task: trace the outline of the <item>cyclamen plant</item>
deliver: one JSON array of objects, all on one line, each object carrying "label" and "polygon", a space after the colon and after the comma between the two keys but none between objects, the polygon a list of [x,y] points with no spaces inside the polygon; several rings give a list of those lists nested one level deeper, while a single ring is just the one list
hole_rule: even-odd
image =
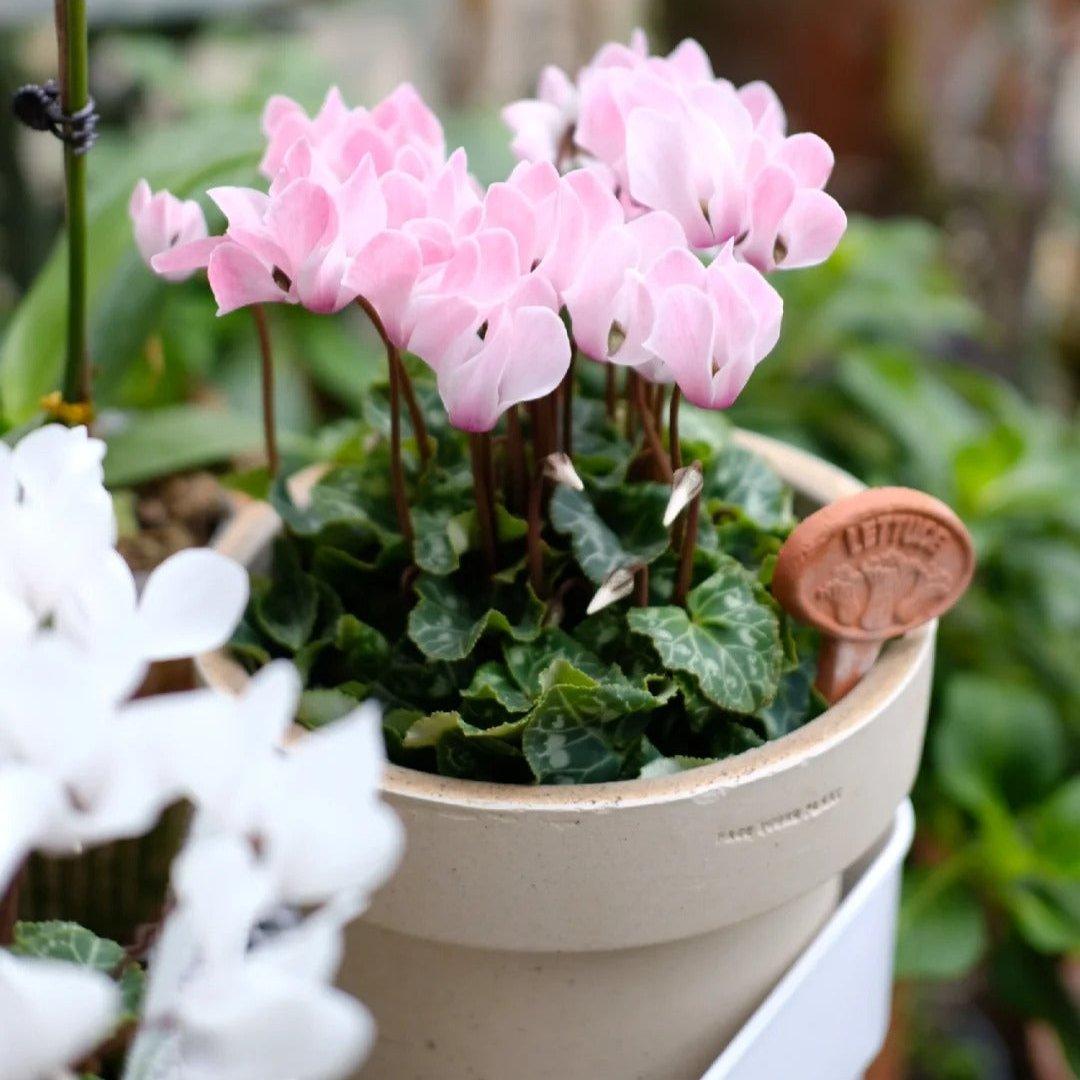
[{"label": "cyclamen plant", "polygon": [[483,190],[469,174],[464,149],[447,154],[439,121],[406,84],[372,109],[349,108],[333,89],[313,117],[287,98],[272,98],[264,111],[266,191],[225,186],[207,192],[226,218],[225,233],[211,237],[196,206],[139,185],[131,205],[140,248],[158,273],[176,279],[204,269],[221,312],[287,302],[327,316],[355,303],[367,314],[386,347],[388,386],[362,402],[363,454],[333,467],[296,503],[279,475],[271,496],[286,524],[269,579],[258,579],[233,648],[254,671],[278,657],[293,657],[305,684],[299,719],[311,727],[336,718],[370,695],[385,704],[384,733],[392,760],[454,776],[516,782],[566,783],[650,776],[724,756],[788,731],[813,715],[814,640],[790,624],[768,592],[773,558],[793,522],[791,492],[704,411],[729,407],[779,338],[783,302],[765,274],[819,263],[835,250],[846,216],[824,189],[834,161],[828,145],[814,134],[787,135],[783,108],[766,84],[734,85],[715,76],[701,46],[687,40],[666,57],[649,56],[642,33],[628,46],[607,44],[573,80],[554,67],[543,72],[538,99],[513,103],[504,112],[520,162],[507,179]]},{"label": "cyclamen plant", "polygon": [[[393,867],[402,841],[397,820],[377,799],[383,755],[376,704],[360,705],[340,725],[283,755],[283,736],[295,712],[300,689],[297,672],[285,662],[267,665],[239,699],[207,689],[131,700],[152,660],[189,656],[227,641],[248,599],[243,568],[214,552],[194,549],[172,556],[148,577],[139,595],[131,572],[115,550],[116,521],[101,475],[104,444],[80,429],[49,425],[27,434],[12,450],[0,442],[0,673],[6,689],[0,713],[0,945],[0,1078],[15,1080],[105,1072],[130,1078],[318,1078],[348,1075],[370,1044],[373,1026],[362,1006],[331,986],[343,928]],[[187,838],[173,867],[171,894],[145,971],[139,946],[121,947],[71,922],[16,922],[26,857],[34,850],[68,858],[110,841],[144,835],[165,808],[182,800],[194,807]]]}]

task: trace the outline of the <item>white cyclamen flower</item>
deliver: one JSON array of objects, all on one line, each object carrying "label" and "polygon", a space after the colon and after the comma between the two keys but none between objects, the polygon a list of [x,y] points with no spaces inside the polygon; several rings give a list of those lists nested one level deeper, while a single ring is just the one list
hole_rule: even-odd
[{"label": "white cyclamen flower", "polygon": [[111,980],[101,972],[60,961],[15,957],[0,950],[0,1080],[39,1080],[69,1065],[90,1051],[108,1036],[119,1014],[119,992]]},{"label": "white cyclamen flower", "polygon": [[142,732],[156,732],[172,746],[162,755],[163,767],[171,770],[172,786],[190,785],[186,793],[197,808],[194,832],[244,836],[257,846],[281,903],[319,903],[343,891],[367,896],[393,872],[403,843],[400,822],[379,797],[379,782],[385,762],[378,705],[370,701],[330,726],[282,748],[299,700],[301,682],[294,666],[280,660],[261,669],[238,698],[212,692],[152,697],[131,703],[124,712]]},{"label": "white cyclamen flower", "polygon": [[151,574],[140,598],[131,572],[114,548],[117,527],[111,499],[103,483],[104,443],[88,436],[86,429],[47,425],[23,437],[13,450],[0,443],[0,647],[28,641],[46,628],[95,657],[103,686],[118,700],[132,692],[150,661],[188,656],[221,645],[230,635],[247,602],[247,575],[239,565],[212,551],[192,550],[175,554]]},{"label": "white cyclamen flower", "polygon": [[271,879],[248,842],[225,835],[193,839],[174,865],[173,888],[178,902],[152,955],[143,1029],[133,1050],[133,1059],[152,1063],[164,1080],[325,1080],[350,1074],[369,1049],[374,1027],[364,1006],[330,985],[341,957],[341,926],[356,913],[356,902],[342,896],[293,926],[252,945],[252,933],[260,919],[272,913],[275,900]]}]

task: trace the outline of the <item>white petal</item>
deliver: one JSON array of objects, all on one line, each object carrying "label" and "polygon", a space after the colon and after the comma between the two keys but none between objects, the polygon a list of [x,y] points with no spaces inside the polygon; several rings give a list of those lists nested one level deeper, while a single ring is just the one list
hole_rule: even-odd
[{"label": "white petal", "polygon": [[0,951],[0,1080],[26,1080],[47,1075],[70,1064],[91,1050],[107,1036],[118,1015],[119,992],[110,979],[104,974],[65,962],[15,957]]},{"label": "white petal", "polygon": [[239,564],[215,552],[204,549],[189,549],[171,556],[150,575],[140,599],[138,617],[143,653],[148,660],[167,659],[190,656],[218,647],[227,641],[242,614],[248,598],[248,580],[246,572]]}]

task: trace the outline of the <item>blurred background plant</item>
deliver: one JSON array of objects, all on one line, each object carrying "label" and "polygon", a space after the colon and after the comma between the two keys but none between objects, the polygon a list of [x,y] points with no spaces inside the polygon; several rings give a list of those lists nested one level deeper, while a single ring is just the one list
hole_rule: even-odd
[{"label": "blurred background plant", "polygon": [[[543,62],[578,66],[600,42],[646,24],[659,47],[692,34],[710,50],[717,71],[737,81],[766,77],[789,106],[793,127],[818,130],[838,152],[832,191],[856,214],[840,251],[825,267],[775,279],[786,295],[785,335],[733,411],[734,421],[811,448],[873,483],[906,483],[941,495],[963,515],[979,543],[980,569],[974,588],[942,627],[931,734],[916,792],[919,832],[904,886],[896,1022],[875,1076],[950,1080],[1068,1076],[1080,1072],[1080,451],[1074,410],[1080,367],[1080,15],[1071,0],[715,0],[706,6],[687,0],[355,0],[347,3],[257,4],[246,0],[92,0],[92,86],[104,124],[90,163],[92,356],[110,479],[132,538],[148,526],[147,487],[173,474],[209,468],[244,486],[257,485],[260,436],[256,348],[243,313],[216,320],[204,285],[166,286],[145,270],[131,242],[126,200],[139,176],[186,196],[215,183],[253,180],[261,145],[258,115],[270,92],[285,92],[314,107],[331,80],[354,102],[371,102],[407,77],[446,115],[448,143],[464,143],[481,180],[497,178],[512,164],[496,105],[528,92]],[[61,371],[64,291],[62,252],[52,249],[62,209],[58,147],[16,128],[6,111],[0,118],[0,423],[9,431],[31,421]],[[381,376],[377,343],[349,312],[334,319],[275,309],[281,446],[293,463],[354,453],[352,416],[366,387]],[[0,86],[41,80],[54,70],[49,12],[39,0],[6,0],[0,12]]]}]

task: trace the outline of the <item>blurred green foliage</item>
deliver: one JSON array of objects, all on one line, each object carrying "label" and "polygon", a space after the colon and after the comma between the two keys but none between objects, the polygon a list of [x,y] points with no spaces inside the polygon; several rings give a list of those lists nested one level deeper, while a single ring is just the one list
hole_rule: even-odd
[{"label": "blurred green foliage", "polygon": [[[732,412],[736,422],[807,447],[872,483],[902,483],[929,491],[953,504],[972,530],[979,553],[979,571],[969,594],[941,626],[930,738],[916,793],[920,838],[904,891],[898,964],[902,976],[923,981],[958,979],[979,968],[1000,1007],[1053,1023],[1074,1066],[1080,1071],[1080,1024],[1061,983],[1057,959],[1080,948],[1080,437],[1064,417],[1031,405],[1016,390],[962,362],[992,331],[941,263],[939,236],[926,224],[854,220],[840,250],[824,267],[774,277],[786,300],[784,336]],[[228,99],[189,76],[181,50],[158,39],[137,37],[109,41],[136,81],[157,87],[180,116],[169,124],[105,136],[91,158],[91,264],[94,357],[110,481],[122,487],[179,469],[227,463],[259,448],[258,372],[253,331],[243,311],[217,320],[203,281],[168,287],[144,269],[131,244],[125,204],[136,178],[195,196],[214,183],[251,181],[260,149],[258,111],[269,90],[285,90],[316,106],[324,78],[301,49],[272,48],[250,34],[222,40],[252,58],[250,77]],[[382,369],[375,340],[351,312],[330,320],[280,308],[273,312],[282,448],[296,461],[349,455],[359,400]],[[40,397],[56,385],[60,362],[63,305],[62,250],[58,249],[8,322],[0,350],[0,415],[4,429],[33,421]],[[496,177],[510,160],[497,119],[451,117],[447,140],[464,143],[482,180]]]},{"label": "blurred green foliage", "polygon": [[1009,386],[957,361],[991,330],[943,269],[938,235],[926,224],[854,221],[837,256],[818,269],[774,278],[786,296],[785,330],[777,353],[765,362],[732,412],[737,422],[799,442],[872,483],[901,483],[935,493],[959,510],[975,537],[980,566],[970,592],[941,625],[929,743],[915,793],[920,837],[904,889],[897,973],[924,980],[960,979],[983,964],[994,998],[1022,1015],[1053,1022],[1074,1068],[1080,1071],[1080,1025],[1053,960],[1080,950],[1080,503],[1080,440],[1076,427],[1052,412],[1034,408]]}]

